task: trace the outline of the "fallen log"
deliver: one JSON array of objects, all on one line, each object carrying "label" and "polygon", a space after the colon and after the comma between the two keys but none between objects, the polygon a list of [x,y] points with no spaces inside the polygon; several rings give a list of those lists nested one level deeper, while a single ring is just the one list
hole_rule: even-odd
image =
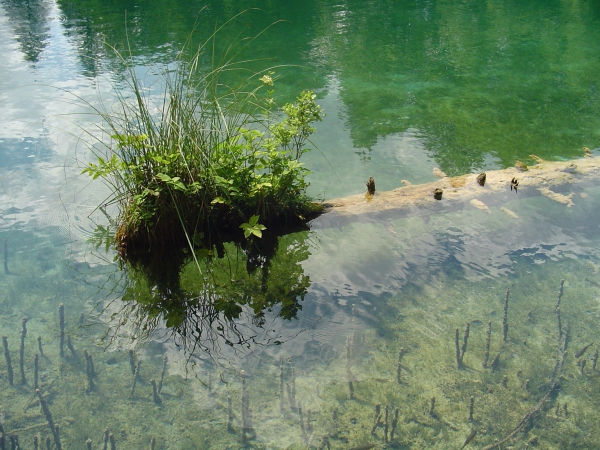
[{"label": "fallen log", "polygon": [[[351,216],[407,209],[422,206],[432,205],[438,202],[467,201],[477,208],[485,210],[487,206],[477,198],[490,194],[513,190],[519,193],[524,191],[531,195],[531,190],[569,207],[573,205],[572,199],[573,193],[566,195],[555,191],[557,187],[571,185],[600,178],[600,158],[587,155],[583,158],[566,161],[546,161],[533,155],[530,156],[537,163],[523,170],[522,166],[485,172],[485,178],[478,174],[470,174],[453,177],[444,176],[441,180],[418,185],[409,184],[390,191],[352,195],[347,197],[329,200],[324,203],[328,215],[341,216]],[[440,189],[443,191],[443,197],[437,195]],[[484,181],[483,187],[481,182],[482,177]]]}]

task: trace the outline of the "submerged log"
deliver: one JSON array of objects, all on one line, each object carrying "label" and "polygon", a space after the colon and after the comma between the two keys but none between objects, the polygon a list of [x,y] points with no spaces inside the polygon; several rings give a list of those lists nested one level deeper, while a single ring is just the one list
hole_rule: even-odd
[{"label": "submerged log", "polygon": [[542,195],[568,206],[573,206],[572,197],[554,192],[553,188],[600,178],[600,157],[588,157],[567,161],[545,161],[532,155],[536,163],[523,172],[514,167],[486,172],[485,186],[481,186],[477,174],[470,174],[453,177],[445,177],[440,180],[418,185],[411,184],[402,186],[390,191],[379,191],[377,196],[370,198],[367,203],[364,193],[326,201],[324,205],[327,212],[342,216],[348,216],[407,209],[418,206],[432,205],[437,202],[432,194],[437,190],[443,190],[443,203],[455,201],[469,202],[483,195],[508,191],[515,187],[515,179],[518,184],[518,193],[513,189],[513,195],[522,195],[525,191],[529,196],[534,189],[537,195]]}]

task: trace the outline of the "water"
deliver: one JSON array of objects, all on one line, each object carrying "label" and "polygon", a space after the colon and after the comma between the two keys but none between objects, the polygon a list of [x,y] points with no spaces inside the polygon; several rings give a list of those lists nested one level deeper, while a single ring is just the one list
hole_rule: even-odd
[{"label": "water", "polygon": [[[312,222],[310,231],[293,233],[267,245],[267,257],[225,244],[226,258],[201,259],[203,279],[192,264],[185,265],[175,283],[156,284],[113,263],[113,256],[87,242],[104,217],[96,208],[107,196],[106,188],[79,175],[91,152],[79,139],[95,120],[85,103],[111,99],[123,68],[106,43],[123,48],[126,28],[137,69],[150,86],[155,69],[169,63],[198,20],[197,41],[206,38],[214,26],[246,8],[261,7],[240,16],[225,33],[224,41],[240,30],[250,35],[280,19],[245,55],[263,59],[255,66],[294,65],[278,68],[277,101],[290,101],[301,89],[314,88],[327,115],[314,137],[316,148],[303,160],[311,170],[311,194],[328,199],[364,192],[369,175],[376,178],[378,190],[396,189],[403,178],[415,184],[434,181],[434,166],[452,175],[510,167],[519,159],[531,164],[530,153],[552,161],[582,157],[581,147],[598,148],[599,7],[595,2],[453,3],[440,1],[390,2],[304,2],[300,5],[211,2],[198,17],[199,2],[154,2],[4,1],[0,1],[0,173],[0,241],[4,242],[7,273],[0,275],[0,321],[14,369],[11,387],[6,360],[0,356],[0,409],[5,434],[17,434],[23,448],[32,448],[34,437],[55,441],[34,392],[34,356],[39,355],[38,381],[65,448],[102,447],[106,427],[119,448],[157,448],[354,448],[373,443],[378,448],[460,448],[473,430],[478,431],[466,448],[484,448],[509,437],[503,448],[596,448],[599,371],[592,367],[598,332],[600,255],[597,219],[600,191],[592,181],[553,188],[566,195],[573,193],[572,208],[551,200],[532,188],[482,195],[489,214],[466,202],[443,202],[392,212],[343,218],[329,213]],[[96,374],[90,380],[84,348],[92,357]],[[491,323],[489,356],[484,369],[487,323]],[[66,313],[61,357],[60,303]],[[507,333],[503,341],[504,304],[508,288]],[[470,323],[466,348],[462,356],[463,334]],[[502,213],[501,206],[518,214],[519,220]],[[559,328],[556,311],[562,279]],[[153,396],[152,379],[160,388],[159,399]],[[25,384],[21,384],[21,341]],[[134,370],[140,360],[139,373],[134,389]],[[396,407],[398,418],[391,437]]]}]

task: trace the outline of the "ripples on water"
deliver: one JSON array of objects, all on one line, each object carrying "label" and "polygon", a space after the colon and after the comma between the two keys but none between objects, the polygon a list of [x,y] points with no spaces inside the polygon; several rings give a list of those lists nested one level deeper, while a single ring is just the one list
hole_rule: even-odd
[{"label": "ripples on water", "polygon": [[[595,345],[576,358],[577,351],[595,340],[600,309],[597,293],[599,268],[597,227],[582,227],[590,221],[586,210],[598,207],[598,189],[586,187],[587,197],[568,210],[564,205],[546,204],[546,218],[567,212],[569,219],[531,230],[545,218],[540,212],[524,215],[531,198],[512,199],[510,207],[523,215],[516,221],[491,206],[491,215],[475,209],[458,212],[441,212],[424,223],[422,215],[392,220],[395,234],[383,231],[391,224],[353,222],[329,229],[327,215],[317,221],[309,245],[310,257],[302,262],[303,272],[312,282],[297,318],[286,322],[267,311],[263,325],[251,324],[252,313],[237,321],[242,333],[254,337],[241,347],[217,341],[211,356],[173,345],[177,341],[160,324],[151,342],[131,341],[134,315],[120,313],[120,272],[105,265],[72,262],[59,233],[40,234],[6,231],[9,275],[2,275],[2,315],[14,372],[14,386],[9,387],[5,361],[2,366],[4,429],[30,444],[34,435],[50,435],[33,396],[33,357],[39,350],[36,336],[41,336],[45,358],[39,358],[39,384],[47,398],[64,443],[71,446],[90,438],[98,445],[107,426],[120,446],[145,449],[153,435],[163,448],[230,448],[242,445],[244,409],[249,447],[298,448],[330,444],[332,448],[350,448],[369,443],[385,446],[385,409],[388,405],[388,441],[396,407],[399,415],[391,448],[443,448],[460,446],[473,428],[478,430],[474,443],[481,448],[509,435],[529,413],[534,418],[514,436],[517,443],[535,440],[549,448],[587,448],[595,431]],[[537,403],[550,391],[554,366],[559,345],[555,311],[560,279],[566,280],[560,306],[563,333],[569,338],[557,385],[541,408]],[[466,323],[472,324],[460,370],[456,366],[454,335],[457,328],[461,347]],[[25,385],[21,385],[19,366],[20,318],[28,317],[24,349]],[[65,304],[65,331],[74,348],[74,353],[65,345],[63,358],[60,354],[59,302]],[[90,391],[83,349],[93,356],[96,374]],[[504,298],[510,288],[507,342],[502,340]],[[153,400],[152,382],[161,380],[165,353],[168,359],[159,400]],[[492,329],[488,368],[482,368],[488,322]],[[132,395],[133,375],[129,360],[132,349],[134,364],[141,360],[140,375]],[[227,432],[229,397],[233,408],[231,431]],[[380,423],[375,420],[375,404],[381,405]],[[472,421],[468,415],[471,396],[474,402]],[[524,239],[535,245],[523,246]]]}]

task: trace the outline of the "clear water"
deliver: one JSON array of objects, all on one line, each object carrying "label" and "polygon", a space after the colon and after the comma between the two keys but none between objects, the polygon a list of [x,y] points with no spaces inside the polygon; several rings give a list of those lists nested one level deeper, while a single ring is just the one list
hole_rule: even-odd
[{"label": "clear water", "polygon": [[[126,28],[138,69],[151,83],[155,67],[169,63],[196,23],[199,42],[220,22],[246,8],[261,7],[239,17],[228,32],[254,33],[282,18],[247,53],[261,59],[255,66],[283,64],[276,86],[278,101],[288,101],[302,89],[314,89],[328,115],[313,138],[318,149],[307,155],[312,195],[331,198],[364,192],[367,177],[374,176],[381,191],[398,187],[402,178],[417,184],[434,180],[434,166],[453,175],[507,167],[534,154],[552,160],[581,157],[581,147],[599,147],[600,9],[596,2],[441,2],[304,2],[290,6],[283,2],[147,2],[0,1],[0,180],[0,235],[8,274],[0,273],[0,323],[11,355],[14,379],[10,386],[7,361],[0,356],[0,411],[5,434],[17,435],[23,449],[52,436],[34,392],[34,356],[39,355],[38,382],[65,448],[103,447],[106,427],[119,448],[157,448],[369,448],[460,448],[473,430],[478,431],[466,448],[484,448],[508,437],[505,448],[596,448],[599,373],[592,367],[598,332],[600,269],[598,214],[600,191],[592,182],[562,187],[564,194],[574,193],[572,208],[553,201],[530,189],[481,197],[490,208],[490,215],[465,202],[348,219],[326,214],[312,223],[311,231],[284,236],[269,261],[247,265],[248,255],[227,245],[228,259],[204,268],[226,298],[246,301],[237,320],[229,322],[221,316],[199,316],[211,294],[191,266],[182,271],[180,290],[169,293],[112,264],[113,254],[94,249],[87,240],[103,217],[95,208],[108,195],[105,188],[79,175],[91,152],[78,139],[94,121],[84,103],[112,98],[122,67],[106,44],[123,46]],[[460,347],[467,322],[471,328],[461,368],[456,367],[455,334],[458,328]],[[60,346],[59,304],[65,307],[65,332],[75,351]],[[164,327],[163,317],[183,318],[185,335]],[[556,311],[560,280],[565,280],[560,306],[563,337],[559,338]],[[483,367],[487,322],[492,328],[488,369]],[[96,373],[90,390],[84,348],[92,357]],[[508,288],[507,340],[503,341],[503,308]],[[141,361],[136,387],[129,359],[132,349],[134,363]],[[160,403],[154,400],[151,380],[161,381]],[[390,433],[395,408],[399,415],[392,439]],[[503,214],[500,206],[517,213],[519,220]],[[25,382],[21,384],[21,341]],[[28,318],[23,341],[21,318]],[[389,430],[384,438],[386,406]],[[233,411],[229,428],[228,399]]]}]

